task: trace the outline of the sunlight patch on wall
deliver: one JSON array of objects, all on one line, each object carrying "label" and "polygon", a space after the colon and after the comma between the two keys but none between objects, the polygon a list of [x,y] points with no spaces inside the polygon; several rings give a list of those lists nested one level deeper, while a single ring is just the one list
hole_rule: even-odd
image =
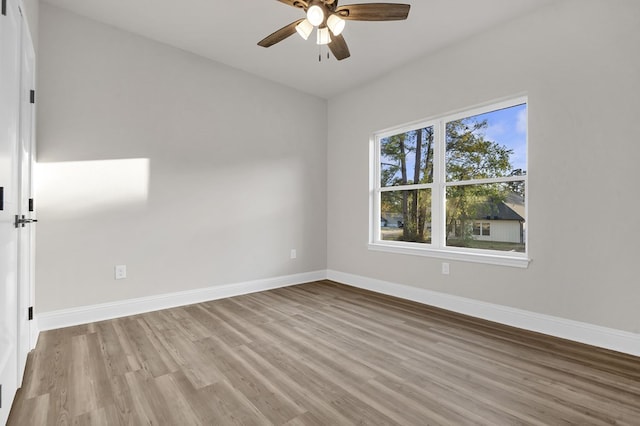
[{"label": "sunlight patch on wall", "polygon": [[39,210],[43,211],[47,214],[57,214],[67,216],[84,215],[88,213],[117,209],[125,207],[137,207],[146,205],[149,191],[149,184],[150,162],[148,158],[101,160],[46,163],[37,163],[35,170],[36,193]]}]

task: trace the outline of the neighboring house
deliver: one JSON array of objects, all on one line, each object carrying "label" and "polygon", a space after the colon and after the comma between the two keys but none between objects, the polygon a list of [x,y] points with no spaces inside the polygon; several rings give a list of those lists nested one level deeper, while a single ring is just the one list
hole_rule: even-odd
[{"label": "neighboring house", "polygon": [[[504,201],[497,203],[487,202],[478,208],[479,212],[471,224],[473,239],[481,241],[488,241],[524,244],[526,228],[525,223],[525,207],[524,198],[520,195],[516,193],[509,193]],[[404,222],[402,214],[389,212],[382,212],[381,221],[382,228],[400,228]],[[430,224],[426,222],[425,227],[430,232]]]},{"label": "neighboring house", "polygon": [[483,241],[489,241],[519,243],[524,243],[526,230],[525,223],[525,208],[524,197],[515,193],[510,193],[503,202],[492,204],[488,202],[484,208],[478,209],[482,212],[491,212],[491,214],[484,215],[480,214],[473,220],[473,235],[475,239]]},{"label": "neighboring house", "polygon": [[382,212],[381,221],[381,227],[395,227],[400,228],[404,222],[402,213],[394,213]]}]

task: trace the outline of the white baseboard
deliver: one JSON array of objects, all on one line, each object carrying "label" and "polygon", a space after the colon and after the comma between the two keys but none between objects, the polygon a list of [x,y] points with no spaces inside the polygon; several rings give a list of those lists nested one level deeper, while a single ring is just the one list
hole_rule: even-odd
[{"label": "white baseboard", "polygon": [[37,314],[36,318],[39,331],[43,331],[105,320],[159,310],[262,291],[321,280],[326,278],[326,270],[317,271],[218,286],[120,301],[48,312]]},{"label": "white baseboard", "polygon": [[336,282],[433,306],[487,320],[574,341],[633,355],[640,356],[640,334],[632,333],[590,324],[532,312],[423,289],[335,271],[327,270],[327,278]]},{"label": "white baseboard", "polygon": [[142,313],[284,287],[299,284],[327,279],[340,283],[425,304],[519,328],[621,352],[640,357],[640,334],[632,333],[576,321],[461,297],[332,270],[311,272],[212,287],[69,309],[37,314],[34,321],[37,326],[32,342],[34,347],[37,340],[38,332]]}]

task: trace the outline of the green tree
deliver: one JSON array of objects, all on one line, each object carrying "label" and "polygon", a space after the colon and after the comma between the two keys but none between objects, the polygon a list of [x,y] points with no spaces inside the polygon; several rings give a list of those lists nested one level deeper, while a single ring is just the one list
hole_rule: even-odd
[{"label": "green tree", "polygon": [[[509,187],[512,192],[517,194],[524,198],[525,194],[525,188],[524,181],[515,181],[509,183]],[[513,170],[510,174],[510,176],[522,176],[526,175],[526,171],[519,168]]]},{"label": "green tree", "polygon": [[[446,130],[446,177],[448,182],[509,176],[512,171],[510,156],[513,151],[495,142],[486,139],[482,131],[487,128],[487,120],[463,119],[447,123]],[[497,184],[483,184],[479,185],[459,185],[447,187],[447,234],[458,240],[456,245],[469,245],[469,241],[473,239],[471,222],[474,218],[494,215],[498,212],[488,210],[495,209],[500,202],[504,201],[508,193],[508,186]]]},{"label": "green tree", "polygon": [[[385,138],[381,142],[381,186],[395,186],[419,183],[428,183],[433,181],[433,127],[428,127],[415,130]],[[403,227],[401,239],[405,241],[424,242],[431,238],[425,234],[426,224],[430,222],[431,200],[430,191],[422,190],[403,190],[401,191],[385,192],[382,198],[382,211],[401,214]]]},{"label": "green tree", "polygon": [[[521,169],[513,169],[510,161],[513,151],[507,147],[484,137],[489,122],[472,117],[446,123],[446,133],[445,174],[447,182],[454,182],[512,176],[523,176],[527,173]],[[505,201],[510,192],[524,196],[524,181],[503,183],[446,186],[446,231],[449,245],[469,245],[473,239],[473,220],[481,217],[496,216],[499,205]],[[381,187],[388,187],[433,182],[433,155],[434,127],[426,127],[381,139]],[[431,237],[427,231],[431,218],[431,190],[412,189],[383,192],[381,207],[383,212],[396,217],[402,217],[403,229],[399,240],[415,242],[428,242]]]},{"label": "green tree", "polygon": [[447,123],[446,130],[446,173],[447,181],[458,181],[472,179],[478,179],[508,176],[512,169],[509,157],[513,151],[492,141],[486,140],[482,131],[487,128],[487,120],[478,121],[473,119],[463,119]]}]

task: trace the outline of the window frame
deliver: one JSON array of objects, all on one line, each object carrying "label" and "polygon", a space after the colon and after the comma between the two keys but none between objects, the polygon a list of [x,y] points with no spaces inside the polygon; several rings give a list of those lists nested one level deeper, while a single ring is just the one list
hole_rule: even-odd
[{"label": "window frame", "polygon": [[[456,260],[524,268],[528,267],[531,260],[529,256],[528,226],[529,220],[528,186],[529,166],[529,128],[528,124],[529,102],[526,95],[499,100],[455,112],[407,123],[373,133],[370,139],[369,239],[368,250],[432,257],[440,259]],[[526,174],[520,176],[452,181],[446,181],[446,123],[516,106],[526,104],[527,125],[526,134]],[[523,181],[525,189],[525,221],[527,225],[524,235],[525,253],[450,246],[446,246],[446,187],[454,186],[512,182]],[[380,141],[387,137],[433,126],[433,183],[381,187],[381,162]],[[381,231],[381,192],[411,190],[430,189],[432,198],[431,213],[431,243],[382,240]]]}]

